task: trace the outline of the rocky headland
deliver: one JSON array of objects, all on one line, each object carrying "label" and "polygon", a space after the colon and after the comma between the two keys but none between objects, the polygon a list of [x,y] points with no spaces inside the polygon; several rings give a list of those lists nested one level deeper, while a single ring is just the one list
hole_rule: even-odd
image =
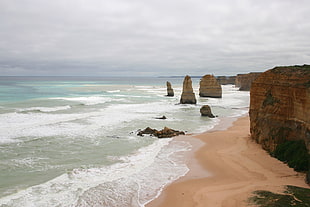
[{"label": "rocky headland", "polygon": [[200,81],[199,96],[202,97],[206,97],[221,98],[222,96],[222,90],[221,86],[218,82],[216,78],[212,75],[206,75],[202,77]]},{"label": "rocky headland", "polygon": [[185,76],[183,83],[183,90],[181,96],[180,103],[183,104],[196,104],[197,100],[196,102],[195,92],[194,94],[193,90],[191,77],[187,75],[188,76]]},{"label": "rocky headland", "polygon": [[[307,162],[309,162],[310,142],[310,65],[304,65],[302,66],[277,67],[260,74],[252,84],[250,92],[250,108],[249,112],[250,118],[250,128],[251,136],[257,143],[261,144],[263,148],[272,154],[282,154],[287,153],[291,154],[285,159],[293,159],[293,162],[302,162],[305,167],[303,170],[307,169]],[[289,149],[297,143],[301,143],[301,147],[295,149]],[[306,151],[306,155],[301,155],[302,150]],[[298,165],[292,162],[292,167],[294,168]],[[301,153],[298,155],[294,155],[294,151]],[[282,160],[289,163],[289,160]],[[292,152],[286,152],[288,149]],[[310,182],[310,174],[308,178]]]},{"label": "rocky headland", "polygon": [[250,72],[252,73],[244,74],[237,74],[235,81],[235,85],[237,88],[238,86],[240,91],[250,91],[251,86],[253,81],[262,73],[259,72]]}]

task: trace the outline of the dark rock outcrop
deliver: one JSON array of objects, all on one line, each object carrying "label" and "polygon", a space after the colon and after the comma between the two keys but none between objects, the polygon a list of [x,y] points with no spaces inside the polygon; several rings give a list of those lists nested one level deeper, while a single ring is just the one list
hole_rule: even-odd
[{"label": "dark rock outcrop", "polygon": [[140,136],[144,136],[142,135],[147,134],[158,137],[159,138],[169,138],[180,135],[184,135],[186,134],[182,131],[179,131],[171,129],[167,127],[164,127],[164,129],[158,131],[158,130],[147,127],[147,128],[137,133],[139,134],[136,135]]},{"label": "dark rock outcrop", "polygon": [[206,97],[221,98],[222,96],[222,90],[221,85],[217,82],[216,78],[212,75],[206,75],[202,77],[200,81],[199,96],[202,97]]},{"label": "dark rock outcrop", "polygon": [[212,114],[211,109],[209,105],[205,105],[203,106],[202,106],[200,110],[201,116],[207,116],[211,118],[215,118],[216,117]]},{"label": "dark rock outcrop", "polygon": [[303,140],[309,153],[310,153],[310,65],[304,65],[302,66],[280,67],[276,67],[261,74],[252,84],[250,95],[250,109],[249,113],[250,117],[250,125],[251,137],[267,151],[272,152],[276,149],[278,145],[288,141],[294,141]]},{"label": "dark rock outcrop", "polygon": [[216,78],[217,80],[220,85],[227,85],[231,84],[234,85],[236,80],[236,76],[216,76]]},{"label": "dark rock outcrop", "polygon": [[240,88],[238,89],[241,91],[250,91],[251,86],[253,81],[262,73],[259,72],[252,72],[254,73],[242,74],[238,74],[236,78],[235,85],[235,86]]},{"label": "dark rock outcrop", "polygon": [[172,98],[174,96],[174,92],[170,82],[168,81],[166,82],[167,88],[167,96],[171,96]]},{"label": "dark rock outcrop", "polygon": [[160,119],[164,120],[168,118],[167,117],[163,115],[162,117],[156,117],[156,119]]},{"label": "dark rock outcrop", "polygon": [[183,82],[183,90],[181,96],[180,103],[183,104],[196,104],[196,98],[194,92],[193,93],[192,82],[190,76],[186,75]]}]

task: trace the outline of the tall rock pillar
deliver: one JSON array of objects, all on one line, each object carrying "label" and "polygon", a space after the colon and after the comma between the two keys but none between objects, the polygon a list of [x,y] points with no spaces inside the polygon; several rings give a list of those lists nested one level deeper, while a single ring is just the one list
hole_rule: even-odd
[{"label": "tall rock pillar", "polygon": [[174,96],[174,92],[172,88],[171,84],[168,80],[166,83],[167,87],[167,96],[169,96],[173,97]]},{"label": "tall rock pillar", "polygon": [[196,100],[195,95],[193,91],[191,77],[187,75],[188,76],[185,76],[183,83],[183,89],[180,102],[182,104],[196,104]]}]

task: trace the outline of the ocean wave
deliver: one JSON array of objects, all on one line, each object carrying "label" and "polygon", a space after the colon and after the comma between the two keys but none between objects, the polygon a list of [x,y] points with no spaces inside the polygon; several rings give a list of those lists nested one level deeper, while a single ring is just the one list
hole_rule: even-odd
[{"label": "ocean wave", "polygon": [[18,109],[17,111],[22,113],[33,112],[44,112],[44,113],[60,111],[71,109],[71,106],[69,105],[65,105],[67,106],[63,106],[49,107],[33,107],[21,109]]},{"label": "ocean wave", "polygon": [[53,206],[94,206],[99,205],[115,207],[122,206],[126,206],[141,207],[157,196],[165,185],[175,180],[184,175],[188,172],[188,168],[176,154],[182,152],[190,150],[191,146],[187,143],[180,142],[169,145],[170,139],[165,139],[161,140],[157,140],[152,144],[146,147],[139,149],[135,154],[121,158],[122,162],[101,168],[75,169],[54,179],[42,184],[30,187],[15,194],[0,198],[0,205],[3,206]]},{"label": "ocean wave", "polygon": [[51,98],[49,99],[63,100],[77,102],[81,103],[85,105],[93,105],[102,104],[104,103],[113,101],[113,99],[109,97],[97,96],[89,96],[87,97],[61,97]]}]

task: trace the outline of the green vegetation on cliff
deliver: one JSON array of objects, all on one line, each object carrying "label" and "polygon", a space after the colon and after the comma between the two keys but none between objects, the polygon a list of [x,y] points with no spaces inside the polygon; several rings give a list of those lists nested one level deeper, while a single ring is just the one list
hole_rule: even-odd
[{"label": "green vegetation on cliff", "polygon": [[304,64],[304,65],[285,66],[278,66],[274,68],[271,70],[273,73],[277,73],[289,76],[293,74],[297,76],[302,76],[309,75],[310,73],[310,65],[308,65]]},{"label": "green vegetation on cliff", "polygon": [[253,192],[254,196],[249,199],[249,202],[261,207],[310,207],[310,189],[293,186],[286,186],[286,190],[283,193],[279,194],[268,191],[257,191]]},{"label": "green vegetation on cliff", "polygon": [[308,171],[309,169],[309,165],[310,155],[308,154],[306,146],[304,141],[303,140],[299,140],[297,141],[287,141],[278,145],[273,153],[273,156],[282,161],[288,164],[288,166],[294,168],[294,170],[299,171]]}]

